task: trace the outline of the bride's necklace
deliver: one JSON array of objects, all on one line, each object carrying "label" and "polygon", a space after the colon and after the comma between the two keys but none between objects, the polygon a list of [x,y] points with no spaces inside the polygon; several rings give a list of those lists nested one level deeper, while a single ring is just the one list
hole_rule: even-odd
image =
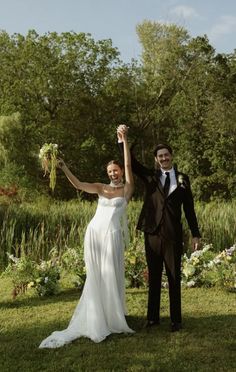
[{"label": "bride's necklace", "polygon": [[118,188],[116,189],[124,187],[124,183],[121,181],[117,184],[115,184],[112,180],[109,185],[114,188]]}]

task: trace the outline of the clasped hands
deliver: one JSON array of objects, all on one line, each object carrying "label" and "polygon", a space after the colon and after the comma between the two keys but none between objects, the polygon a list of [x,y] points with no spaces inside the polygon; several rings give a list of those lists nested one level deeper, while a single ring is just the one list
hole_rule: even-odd
[{"label": "clasped hands", "polygon": [[127,135],[129,127],[128,127],[124,124],[120,124],[117,128],[117,136],[119,141],[123,141],[127,139]]}]

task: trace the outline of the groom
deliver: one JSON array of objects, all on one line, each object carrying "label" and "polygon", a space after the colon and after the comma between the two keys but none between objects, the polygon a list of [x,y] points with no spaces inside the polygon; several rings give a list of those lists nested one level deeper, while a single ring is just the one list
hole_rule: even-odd
[{"label": "groom", "polygon": [[[188,176],[174,169],[172,163],[172,150],[170,146],[166,144],[158,144],[154,151],[155,163],[156,169],[149,169],[139,163],[133,155],[131,156],[132,166],[132,171],[144,182],[145,188],[145,193],[144,202],[138,222],[137,229],[144,232],[146,257],[149,274],[149,292],[148,296],[147,327],[151,327],[160,324],[160,318],[161,280],[164,263],[168,280],[171,326],[171,332],[179,331],[182,327],[181,302],[181,256],[183,252],[183,242],[181,218],[181,212],[182,206],[190,229],[192,234],[192,245],[194,250],[198,249],[200,235],[196,215],[194,209],[194,204]],[[118,136],[123,131],[127,131],[126,125],[120,125],[117,130]],[[119,146],[123,147],[120,142]]]}]

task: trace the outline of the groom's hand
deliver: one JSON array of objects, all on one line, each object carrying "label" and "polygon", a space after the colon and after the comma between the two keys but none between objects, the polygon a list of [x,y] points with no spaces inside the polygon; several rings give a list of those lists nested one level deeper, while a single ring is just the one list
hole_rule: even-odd
[{"label": "groom's hand", "polygon": [[124,124],[120,124],[117,129],[117,131],[121,132],[122,133],[127,133],[129,128],[129,127]]},{"label": "groom's hand", "polygon": [[126,125],[122,124],[117,127],[117,132],[118,142],[123,142],[127,135],[128,129],[128,127]]},{"label": "groom's hand", "polygon": [[200,239],[198,237],[194,237],[192,240],[192,250],[195,251],[199,249],[200,243]]}]

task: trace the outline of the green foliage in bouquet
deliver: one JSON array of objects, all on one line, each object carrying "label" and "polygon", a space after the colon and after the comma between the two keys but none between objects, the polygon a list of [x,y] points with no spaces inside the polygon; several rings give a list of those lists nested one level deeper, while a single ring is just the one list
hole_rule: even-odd
[{"label": "green foliage in bouquet", "polygon": [[39,154],[39,158],[41,162],[42,169],[44,170],[44,175],[50,174],[49,175],[50,182],[49,187],[54,191],[56,183],[56,170],[57,162],[58,150],[58,146],[57,144],[49,143],[45,143],[40,150]]}]

